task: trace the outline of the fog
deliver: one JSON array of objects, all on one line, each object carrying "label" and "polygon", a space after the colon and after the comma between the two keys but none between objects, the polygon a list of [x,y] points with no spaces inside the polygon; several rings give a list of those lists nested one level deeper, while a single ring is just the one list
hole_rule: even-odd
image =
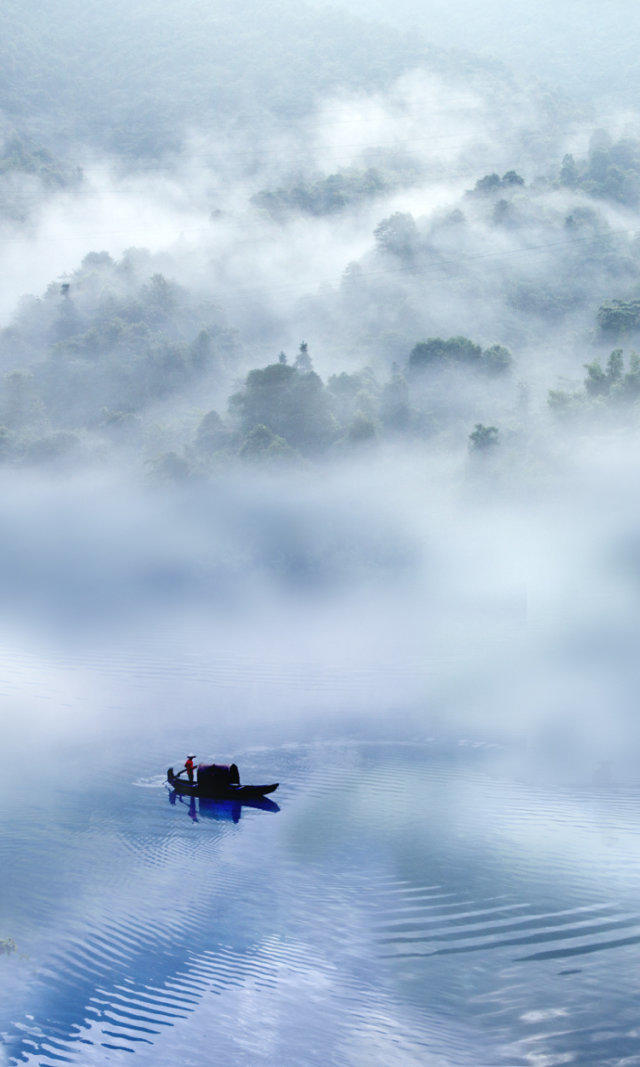
[{"label": "fog", "polygon": [[533,6],[523,0],[480,4],[473,0],[464,0],[453,7],[437,0],[426,6],[410,0],[402,0],[390,10],[384,0],[376,0],[365,7],[357,0],[349,0],[343,5],[347,10],[383,20],[394,26],[422,32],[431,42],[445,48],[454,48],[502,62],[508,68],[526,72],[531,76],[562,87],[568,93],[592,101],[606,100],[633,105],[637,87],[634,54],[638,15],[635,5],[623,2],[618,4],[604,23],[600,6],[590,0],[567,0],[561,5],[544,1]]},{"label": "fog", "polygon": [[[444,33],[435,7],[427,20],[402,4],[394,13],[374,7],[363,54],[351,55],[333,81],[309,75],[303,102],[286,78],[253,110],[225,84],[224,120],[194,106],[207,81],[196,74],[191,112],[177,88],[171,138],[162,123],[137,151],[131,133],[152,105],[130,88],[127,137],[68,72],[66,119],[50,100],[25,108],[8,95],[5,105],[2,324],[5,626],[71,652],[76,641],[146,639],[150,619],[178,626],[186,647],[222,630],[226,652],[260,655],[265,627],[299,634],[292,660],[319,674],[337,662],[345,673],[394,664],[387,699],[412,705],[409,720],[490,735],[529,736],[553,721],[574,730],[576,761],[601,745],[601,705],[610,704],[612,749],[626,745],[625,671],[616,660],[623,618],[635,611],[634,588],[616,554],[636,539],[633,508],[626,509],[637,442],[633,326],[602,328],[597,311],[612,300],[634,300],[640,264],[636,234],[639,119],[621,91],[572,94],[586,54],[577,47],[570,73],[549,58],[569,16],[543,8],[524,23],[519,7],[457,8]],[[243,392],[246,372],[278,361],[299,377],[316,371],[322,396],[303,412],[303,429],[268,411],[282,399]],[[269,25],[291,49],[310,25],[319,37],[334,33],[337,15],[309,7],[297,21],[282,7]],[[430,338],[464,336],[480,347],[429,364],[415,347]],[[472,57],[471,43],[504,61],[517,27],[529,61],[500,67]],[[243,35],[236,22],[226,49],[217,51],[213,70],[242,69]],[[79,31],[72,8],[61,5],[59,30],[69,42]],[[125,17],[114,8],[107,21],[113,41],[126,31]],[[606,371],[608,353],[629,339],[621,368]],[[252,79],[269,76],[272,59],[252,55]],[[495,427],[495,449],[470,436],[476,426]],[[416,50],[401,33],[416,21],[425,40]],[[385,51],[390,62],[377,74],[362,61]],[[344,48],[363,27],[344,14]],[[184,41],[191,56],[191,8],[184,8]],[[164,60],[175,74],[181,62],[163,40]],[[96,10],[94,31],[107,33],[106,8]],[[601,645],[601,657],[580,661],[590,641]],[[292,366],[301,343],[313,362]],[[42,71],[52,91],[64,75]],[[265,445],[250,436],[265,422]],[[529,49],[543,35],[550,48]]]},{"label": "fog", "polygon": [[[192,0],[154,5],[10,4],[0,17],[0,549],[0,598],[7,812],[19,825],[24,764],[83,768],[64,788],[72,795],[92,765],[107,809],[108,779],[145,789],[183,749],[245,759],[261,775],[262,752],[287,774],[331,756],[377,812],[375,785],[357,783],[357,745],[380,746],[445,818],[431,778],[407,764],[427,753],[490,754],[492,774],[512,776],[503,796],[517,805],[518,789],[549,789],[536,803],[542,828],[513,831],[511,858],[523,900],[534,890],[517,864],[555,855],[544,813],[568,787],[580,792],[568,821],[567,848],[594,901],[609,875],[590,870],[581,789],[637,789],[640,526],[637,510],[640,384],[640,113],[636,108],[635,9],[620,3],[605,21],[588,0],[563,5],[401,3],[222,6]],[[499,863],[473,809],[474,772],[451,792],[451,837],[478,836],[478,854],[434,859],[444,886],[455,867],[492,893]],[[333,1046],[328,1062],[390,1062],[390,1046],[417,1009],[409,972],[376,1041]],[[438,853],[431,831],[416,829],[412,848],[385,844],[408,885],[419,854]],[[78,914],[107,907],[86,871],[76,885]],[[238,1062],[273,1062],[302,1041],[297,1031],[253,1061],[246,1045]],[[11,1028],[30,1008],[27,978],[11,985]],[[464,1063],[462,1055],[448,1029],[433,1062]],[[11,1036],[9,1056],[36,1063],[39,1037],[23,1047]],[[158,886],[144,870],[139,892],[157,903]],[[126,914],[128,889],[115,885],[113,908]],[[316,825],[291,794],[292,818]],[[67,794],[51,792],[50,809],[63,811]],[[77,994],[82,1006],[100,989],[97,981]],[[387,816],[401,821],[392,788]],[[67,913],[52,918],[52,930],[66,929]],[[364,867],[376,861],[372,830]],[[266,838],[254,846],[268,866]],[[219,1030],[232,1059],[235,1039]],[[108,863],[92,840],[96,866]]]}]

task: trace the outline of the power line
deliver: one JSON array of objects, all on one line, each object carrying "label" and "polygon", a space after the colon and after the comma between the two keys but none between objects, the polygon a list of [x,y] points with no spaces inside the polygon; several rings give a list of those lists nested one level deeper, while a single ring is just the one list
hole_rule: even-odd
[{"label": "power line", "polygon": [[[469,137],[466,141],[462,141],[459,136],[445,137],[439,137],[427,136],[423,138],[414,138],[410,140],[397,140],[372,144],[357,142],[333,144],[329,142],[305,145],[296,144],[295,149],[300,154],[313,148],[320,152],[332,150],[353,149],[360,149],[362,153],[374,153],[380,151],[392,151],[399,150],[410,151],[413,147],[427,144],[437,146],[457,145],[460,151],[473,146],[480,139],[484,139],[484,135],[478,134]],[[232,152],[232,161],[254,162],[258,160],[261,164],[275,157],[262,155],[258,147],[253,153],[240,153]],[[214,156],[213,161],[208,165],[216,165]],[[352,163],[342,165],[352,167]],[[202,160],[206,158],[203,153]]]},{"label": "power line", "polygon": [[[466,263],[487,260],[497,260],[527,255],[552,249],[569,248],[600,238],[606,239],[619,236],[639,236],[640,231],[632,228],[620,228],[606,231],[600,234],[592,233],[556,241],[528,245],[517,248],[475,253],[455,253],[455,262]],[[447,264],[443,263],[422,270],[415,262],[395,267],[391,267],[378,270],[358,270],[357,279],[365,280],[380,277],[403,275],[414,275],[416,280],[441,275],[447,271]],[[92,234],[81,234],[82,239],[102,238],[127,235],[133,236],[130,229]],[[296,292],[302,297],[299,286],[287,284],[267,287],[268,293],[277,293]],[[189,235],[212,234],[212,226],[181,229],[179,237]],[[257,281],[255,286],[235,288],[234,292],[246,297],[255,296],[263,282]],[[226,294],[226,301],[235,305],[234,293]],[[330,281],[321,280],[315,283],[317,286],[330,285]],[[339,280],[344,279],[344,272],[350,264],[346,265]],[[216,284],[233,284],[230,280]],[[66,239],[71,241],[77,239],[71,236]]]},{"label": "power line", "polygon": [[[592,240],[594,235],[586,235],[582,237],[567,240],[527,246],[517,249],[494,252],[463,254],[456,255],[456,261],[469,262],[488,259],[497,259],[543,251],[554,248],[568,247]],[[444,264],[427,270],[416,270],[415,266],[410,263],[401,267],[370,271],[358,271],[357,280],[401,274],[415,274],[417,280],[444,273],[445,268]],[[631,229],[610,230],[604,236],[614,236],[626,234],[639,235],[639,231]],[[298,291],[298,286],[281,286],[269,287],[269,292],[277,292]],[[320,285],[329,283],[319,282]],[[241,288],[235,292],[242,292]],[[247,294],[251,291],[247,289]]]}]

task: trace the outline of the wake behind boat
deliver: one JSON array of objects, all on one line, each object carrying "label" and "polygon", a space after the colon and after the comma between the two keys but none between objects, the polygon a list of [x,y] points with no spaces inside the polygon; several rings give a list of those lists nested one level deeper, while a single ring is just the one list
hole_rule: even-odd
[{"label": "wake behind boat", "polygon": [[200,763],[197,768],[195,781],[186,780],[175,774],[172,766],[167,770],[167,781],[177,793],[189,796],[220,799],[233,799],[241,801],[259,798],[275,791],[280,783],[257,785],[241,785],[237,764],[225,765]]}]

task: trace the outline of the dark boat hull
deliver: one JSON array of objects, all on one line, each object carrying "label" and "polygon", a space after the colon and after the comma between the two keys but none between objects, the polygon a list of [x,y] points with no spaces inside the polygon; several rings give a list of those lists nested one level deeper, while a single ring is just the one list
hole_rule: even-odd
[{"label": "dark boat hull", "polygon": [[262,785],[220,785],[191,783],[174,775],[170,769],[167,775],[168,783],[177,793],[188,796],[225,800],[236,800],[241,802],[262,797],[275,791],[278,787],[278,783]]}]

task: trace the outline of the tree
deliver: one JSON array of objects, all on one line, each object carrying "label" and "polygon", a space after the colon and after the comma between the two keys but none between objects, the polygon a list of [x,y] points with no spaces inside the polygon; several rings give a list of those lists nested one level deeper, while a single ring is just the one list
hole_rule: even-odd
[{"label": "tree", "polygon": [[585,380],[585,390],[587,395],[593,397],[607,397],[613,400],[624,399],[635,399],[640,389],[640,357],[635,353],[630,354],[629,371],[624,373],[624,355],[622,349],[614,349],[608,358],[605,371],[597,360],[585,365],[587,376]]},{"label": "tree", "polygon": [[199,425],[196,432],[195,445],[199,452],[206,454],[212,454],[223,448],[227,442],[229,436],[221,417],[215,410],[211,410],[204,416]]},{"label": "tree", "polygon": [[375,440],[376,436],[376,431],[374,421],[362,413],[357,413],[349,427],[348,436],[349,441],[354,444],[359,444]]},{"label": "tree", "polygon": [[273,433],[269,428],[263,425],[258,425],[252,429],[243,442],[239,455],[246,460],[274,460],[292,458],[297,454],[282,437]]},{"label": "tree", "polygon": [[12,444],[11,436],[7,428],[3,426],[0,426],[0,462],[6,459],[11,454]]},{"label": "tree", "polygon": [[496,173],[491,173],[478,180],[474,188],[473,193],[483,195],[489,195],[499,190],[501,186],[500,176]]},{"label": "tree", "polygon": [[481,452],[485,452],[493,449],[498,444],[499,436],[499,432],[497,428],[493,426],[486,426],[480,423],[476,423],[474,431],[469,436],[470,447],[472,451]]},{"label": "tree", "polygon": [[497,376],[503,374],[511,369],[513,363],[513,359],[511,353],[506,347],[499,345],[494,345],[483,352],[482,359],[484,367],[490,375]]},{"label": "tree", "polygon": [[585,380],[585,386],[587,394],[591,396],[599,396],[608,394],[610,384],[606,374],[603,370],[598,360],[588,364],[584,364],[587,371],[587,377]]},{"label": "tree", "polygon": [[494,225],[508,225],[512,217],[512,206],[509,200],[502,198],[495,204],[492,219]]},{"label": "tree", "polygon": [[549,391],[548,402],[552,410],[563,413],[571,409],[578,409],[581,405],[584,410],[590,410],[586,403],[589,399],[596,400],[600,404],[612,405],[636,401],[640,395],[640,356],[636,353],[631,353],[629,359],[629,368],[625,373],[623,349],[615,349],[609,355],[605,370],[598,359],[584,365],[587,373],[584,383],[584,392]]},{"label": "tree", "polygon": [[33,421],[35,417],[41,414],[42,406],[37,396],[35,379],[33,374],[19,371],[14,371],[4,377],[2,392],[2,401],[1,405],[3,419],[9,427],[23,427]]},{"label": "tree", "polygon": [[629,370],[623,377],[621,383],[621,392],[625,399],[635,401],[640,395],[640,355],[632,351],[629,358]]},{"label": "tree", "polygon": [[607,366],[607,377],[611,383],[617,383],[622,380],[623,366],[623,349],[617,349],[612,351],[608,359]]},{"label": "tree", "polygon": [[299,350],[294,365],[296,370],[301,373],[306,374],[311,373],[313,370],[312,362],[308,352],[308,344],[304,341],[300,343]]},{"label": "tree", "polygon": [[602,332],[619,336],[632,332],[640,327],[640,300],[625,301],[614,300],[602,305],[599,309],[597,316],[598,323]]},{"label": "tree", "polygon": [[579,180],[579,171],[574,157],[570,154],[566,154],[563,158],[560,170],[559,180],[562,185],[571,188],[575,188]]},{"label": "tree", "polygon": [[201,330],[196,338],[190,347],[191,364],[198,370],[203,370],[210,364],[212,347],[210,333],[206,330]]},{"label": "tree", "polygon": [[393,430],[403,431],[408,428],[411,417],[407,384],[405,378],[399,373],[398,366],[394,364],[391,378],[382,391],[380,403],[380,416],[383,424]]},{"label": "tree", "polygon": [[565,415],[575,409],[583,400],[582,395],[576,392],[571,393],[565,390],[549,390],[547,399],[548,405],[552,412],[557,415]]},{"label": "tree", "polygon": [[381,221],[374,231],[374,236],[379,249],[384,252],[405,259],[410,259],[415,255],[419,244],[419,232],[412,215],[408,213],[397,212]]},{"label": "tree", "polygon": [[302,374],[295,366],[279,363],[275,363],[263,368],[252,370],[247,377],[243,389],[230,398],[230,410],[239,420],[242,431],[248,434],[255,426],[264,426],[306,455],[322,451],[336,435],[337,428],[330,409],[329,399],[321,379],[313,370]]},{"label": "tree", "polygon": [[425,370],[432,367],[462,364],[480,366],[482,359],[482,348],[467,338],[460,336],[444,340],[440,338],[431,338],[425,342],[420,342],[414,346],[409,358],[409,369],[414,372]]}]

